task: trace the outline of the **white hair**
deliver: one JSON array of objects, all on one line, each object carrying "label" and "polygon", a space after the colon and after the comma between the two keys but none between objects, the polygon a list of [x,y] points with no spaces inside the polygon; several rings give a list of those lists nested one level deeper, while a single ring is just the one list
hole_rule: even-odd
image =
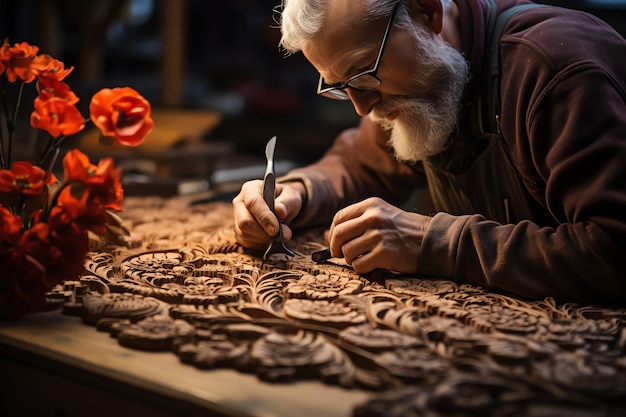
[{"label": "white hair", "polygon": [[[321,29],[325,20],[330,0],[284,0],[280,12],[281,37],[280,46],[288,53],[294,53],[300,51]],[[398,0],[359,0],[364,2],[367,12],[366,20],[373,20],[379,17],[390,15],[394,6]],[[406,7],[401,5],[398,11],[395,21],[395,25],[402,28],[407,28],[411,23]]]},{"label": "white hair", "polygon": [[[281,37],[280,45],[287,53],[294,53],[300,51],[321,29],[325,19],[330,0],[283,0],[282,5],[277,7],[276,11],[280,14]],[[365,5],[367,12],[367,19],[372,20],[382,16],[389,16],[396,2],[407,3],[402,0],[362,0]],[[406,4],[401,4],[395,22],[396,27],[407,29],[411,23]],[[448,10],[453,0],[440,0],[444,11]]]}]

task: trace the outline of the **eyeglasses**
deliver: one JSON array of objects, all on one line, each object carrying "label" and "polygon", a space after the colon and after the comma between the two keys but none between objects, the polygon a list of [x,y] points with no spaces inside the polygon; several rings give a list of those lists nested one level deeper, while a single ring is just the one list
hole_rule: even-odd
[{"label": "eyeglasses", "polygon": [[379,87],[382,82],[377,76],[380,62],[393,21],[398,9],[400,2],[398,1],[395,5],[385,30],[378,55],[373,68],[360,73],[341,83],[333,84],[328,84],[320,74],[318,85],[317,94],[328,98],[340,100],[348,100],[349,97],[345,90],[349,87],[362,91],[370,91]]}]

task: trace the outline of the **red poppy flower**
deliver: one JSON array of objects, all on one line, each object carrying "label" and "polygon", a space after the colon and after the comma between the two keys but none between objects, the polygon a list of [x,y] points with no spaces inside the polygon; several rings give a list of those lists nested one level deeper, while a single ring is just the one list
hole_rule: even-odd
[{"label": "red poppy flower", "polygon": [[31,70],[38,78],[51,78],[60,81],[64,79],[67,75],[73,71],[74,67],[71,67],[66,69],[64,63],[46,54],[42,54],[35,57],[31,64]]},{"label": "red poppy flower", "polygon": [[33,195],[41,194],[45,185],[49,185],[58,181],[53,173],[44,181],[46,173],[43,169],[27,161],[16,161],[10,170],[0,170],[0,192],[13,193],[17,193]]},{"label": "red poppy flower", "polygon": [[22,254],[14,249],[10,249],[5,251],[0,250],[0,268],[4,273],[0,277],[0,318],[19,318],[26,314],[33,312],[41,311],[45,305],[45,293],[50,290],[45,279],[45,270],[41,270],[41,264],[37,262],[31,257]]},{"label": "red poppy flower", "polygon": [[15,82],[18,78],[27,83],[32,82],[36,77],[36,75],[31,68],[31,64],[37,55],[39,48],[26,42],[18,43],[11,47],[6,40],[5,41],[0,49],[0,59],[6,70],[7,78],[9,82]]},{"label": "red poppy flower", "polygon": [[56,205],[52,210],[48,220],[50,225],[75,223],[86,230],[89,230],[97,234],[104,234],[109,221],[107,210],[113,210],[117,211],[121,210],[121,203],[123,196],[123,192],[120,181],[116,181],[112,186],[85,185],[85,183],[73,184],[69,187],[64,188],[58,196],[56,201]]},{"label": "red poppy flower", "polygon": [[63,160],[64,174],[64,180],[68,183],[79,183],[83,187],[72,185],[72,194],[76,196],[88,188],[90,193],[89,197],[96,200],[106,208],[117,210],[121,210],[121,205],[123,197],[123,190],[121,184],[121,168],[115,168],[112,158],[105,158],[100,160],[97,166],[92,164],[87,156],[75,148],[66,154]]},{"label": "red poppy flower", "polygon": [[84,260],[88,250],[88,239],[87,232],[74,224],[60,225],[54,228],[45,223],[38,223],[25,231],[16,247],[4,251],[0,247],[0,269],[4,272],[0,277],[0,318],[11,317],[16,318],[32,312],[41,311],[45,304],[45,294],[55,285],[67,280],[77,279],[84,271]]},{"label": "red poppy flower", "polygon": [[[78,133],[84,128],[86,121],[77,108],[78,97],[63,80],[73,71],[73,67],[66,68],[64,63],[46,54],[38,55],[38,48],[25,42],[12,45],[6,40],[0,44],[0,74],[10,82],[21,80],[27,84],[37,79],[36,89],[38,96],[34,101],[30,121],[33,128],[45,130],[53,137],[41,158],[45,166],[39,167],[25,161],[15,162],[11,168],[0,170],[0,283],[0,318],[20,316],[27,313],[41,310],[45,303],[45,293],[64,280],[77,278],[84,273],[84,262],[89,246],[88,231],[105,235],[109,226],[111,210],[120,211],[124,192],[121,181],[121,169],[115,169],[112,158],[104,158],[95,165],[91,163],[86,155],[75,149],[68,152],[63,161],[65,177],[61,185],[53,187],[58,180],[43,170],[52,162],[51,151],[58,151],[65,137]],[[153,127],[150,103],[132,88],[103,89],[93,96],[89,106],[91,119],[104,136],[112,137],[117,144],[134,146],[140,144]],[[9,154],[8,161],[12,161],[12,146],[8,145]],[[8,140],[13,141],[12,130],[9,130]],[[2,95],[18,89],[5,90]],[[7,126],[15,128],[8,119]]]},{"label": "red poppy flower", "polygon": [[43,77],[38,79],[37,88],[42,101],[50,97],[55,97],[60,98],[68,102],[68,104],[74,104],[78,103],[79,99],[76,95],[70,88],[68,84],[53,78]]},{"label": "red poppy flower", "polygon": [[42,265],[46,273],[46,278],[53,285],[65,279],[75,279],[84,271],[83,262],[88,249],[88,239],[87,232],[74,224],[64,224],[52,226],[45,223],[37,223],[23,234],[18,245],[18,250],[23,254]]},{"label": "red poppy flower", "polygon": [[10,46],[6,38],[0,46],[0,75],[5,71],[6,67],[4,63],[4,62],[6,58],[8,49]]},{"label": "red poppy flower", "polygon": [[3,247],[2,242],[14,242],[19,235],[19,232],[22,226],[22,220],[20,217],[13,214],[6,208],[0,204],[0,247]]},{"label": "red poppy flower", "polygon": [[89,188],[80,194],[74,195],[71,189],[67,188],[60,193],[57,202],[57,206],[53,208],[48,223],[51,224],[68,224],[73,223],[86,230],[89,230],[97,234],[102,234],[106,232],[106,227],[108,220],[104,206],[91,196]]},{"label": "red poppy flower", "polygon": [[91,120],[101,131],[104,136],[112,137],[116,143],[125,146],[136,146],[142,143],[143,139],[152,130],[153,122],[150,117],[151,109],[150,103],[136,91],[128,87],[110,89],[106,88],[101,90],[92,97],[89,108]]},{"label": "red poppy flower", "polygon": [[42,90],[34,102],[34,110],[31,114],[30,122],[33,127],[47,131],[53,137],[66,136],[75,134],[82,130],[85,125],[85,120],[75,105],[62,98],[53,96],[46,90]]}]

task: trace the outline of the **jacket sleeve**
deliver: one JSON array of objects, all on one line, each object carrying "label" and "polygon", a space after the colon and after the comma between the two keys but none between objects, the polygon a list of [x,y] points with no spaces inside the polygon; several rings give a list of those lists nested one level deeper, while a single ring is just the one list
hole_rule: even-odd
[{"label": "jacket sleeve", "polygon": [[399,204],[406,200],[417,185],[425,185],[425,180],[419,168],[412,168],[396,160],[392,155],[388,147],[388,134],[367,118],[363,118],[359,126],[342,132],[336,139],[333,145],[319,161],[306,167],[293,170],[287,175],[280,178],[278,182],[301,181],[307,189],[307,202],[301,213],[295,218],[291,225],[296,228],[329,225],[335,213],[343,207],[369,197],[378,196],[392,203]]},{"label": "jacket sleeve", "polygon": [[[502,130],[513,160],[529,192],[555,221],[555,226],[548,227],[527,221],[506,225],[495,223],[477,215],[455,217],[441,213],[435,216],[424,239],[420,254],[419,273],[501,289],[532,298],[552,297],[565,301],[625,303],[626,296],[626,71],[610,55],[623,57],[626,51],[623,40],[598,46],[579,41],[580,37],[559,40],[555,43],[531,43],[528,37],[518,44],[503,45],[503,63],[507,58],[510,71],[502,80]],[[579,57],[573,49],[585,51],[585,57],[596,47],[595,59]],[[588,36],[595,43],[598,36]]]}]

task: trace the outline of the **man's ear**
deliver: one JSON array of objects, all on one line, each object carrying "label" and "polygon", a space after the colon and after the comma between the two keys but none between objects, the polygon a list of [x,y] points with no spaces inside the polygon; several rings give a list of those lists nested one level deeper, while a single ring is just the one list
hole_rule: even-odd
[{"label": "man's ear", "polygon": [[410,10],[413,12],[425,13],[428,17],[428,21],[433,31],[437,34],[441,33],[443,24],[443,9],[442,4],[440,0],[411,0],[409,3]]}]

